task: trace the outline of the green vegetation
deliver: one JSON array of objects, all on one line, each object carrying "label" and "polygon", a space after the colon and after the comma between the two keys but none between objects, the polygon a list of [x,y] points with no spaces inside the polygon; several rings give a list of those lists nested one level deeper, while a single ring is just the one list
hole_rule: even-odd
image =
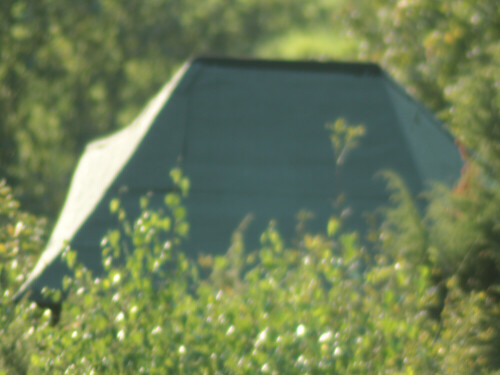
[{"label": "green vegetation", "polygon": [[[487,373],[495,364],[491,316],[498,311],[486,292],[464,292],[456,276],[446,279],[447,299],[444,307],[431,263],[418,260],[418,246],[405,252],[367,252],[358,242],[356,233],[341,233],[341,222],[333,216],[326,225],[326,234],[304,234],[294,247],[281,237],[273,222],[261,237],[261,248],[253,252],[244,252],[241,232],[236,232],[227,256],[193,262],[182,253],[182,240],[188,229],[182,202],[189,186],[188,180],[177,169],[170,174],[183,191],[165,196],[165,208],[156,210],[149,208],[147,198],[141,200],[143,214],[130,223],[118,200],[111,203],[111,210],[120,218],[121,230],[111,230],[103,241],[103,264],[108,271],[107,276],[96,279],[77,263],[76,254],[68,250],[64,258],[75,271],[75,278],[64,280],[68,296],[63,303],[63,313],[57,325],[53,325],[50,310],[40,310],[26,300],[15,306],[8,301],[29,264],[19,264],[13,254],[15,247],[39,246],[40,236],[31,228],[38,228],[32,217],[20,212],[8,189],[3,187],[1,198],[4,215],[12,222],[3,249],[6,259],[3,265],[2,335],[0,367],[5,373],[166,373],[329,373]],[[395,176],[390,179],[400,205],[387,213],[399,224],[402,207],[416,213]],[[123,235],[133,240],[134,250],[125,255],[125,268],[118,260],[126,249],[122,245]],[[414,217],[404,214],[406,222],[402,224],[412,238]],[[389,248],[394,234],[386,228],[381,244]]]},{"label": "green vegetation", "polygon": [[61,0],[46,0],[34,2],[25,0],[4,0],[0,6],[0,132],[0,172],[16,190],[24,205],[32,211],[53,217],[57,214],[67,188],[70,175],[83,148],[89,140],[105,134],[129,123],[148,99],[169,77],[178,67],[194,54],[214,54],[251,55],[259,41],[281,34],[292,26],[299,28],[314,22],[319,16],[321,6],[314,6],[306,13],[302,12],[303,2],[296,0],[286,1],[276,0],[235,2],[227,0],[148,1],[134,0],[125,2],[116,0],[86,1],[71,5]]},{"label": "green vegetation", "polygon": [[[500,373],[500,163],[499,100],[500,8],[495,0],[470,1],[386,0],[347,3],[341,13],[336,3],[319,2],[304,12],[300,1],[240,1],[236,7],[223,0],[171,2],[115,1],[90,1],[72,5],[56,0],[34,2],[6,0],[0,6],[0,171],[23,200],[23,210],[5,182],[0,183],[0,373],[191,373],[444,373],[483,374]],[[236,232],[227,256],[190,261],[182,254],[182,239],[188,229],[180,194],[166,197],[164,210],[153,211],[143,198],[143,214],[129,223],[116,200],[112,208],[121,219],[122,229],[110,231],[103,245],[103,262],[109,270],[108,276],[95,280],[68,251],[66,259],[75,268],[75,278],[66,280],[68,294],[59,323],[53,326],[50,310],[39,309],[27,300],[13,306],[9,300],[30,270],[46,236],[45,223],[31,213],[54,216],[66,187],[68,175],[86,140],[126,124],[149,95],[192,53],[206,52],[251,54],[255,51],[271,56],[273,50],[292,56],[318,56],[322,47],[305,48],[300,36],[317,30],[325,42],[329,23],[333,38],[347,28],[360,41],[361,57],[378,61],[440,115],[460,141],[466,163],[461,181],[452,191],[438,186],[427,193],[428,207],[423,212],[415,207],[399,178],[389,172],[385,173],[395,204],[384,212],[385,221],[368,249],[359,244],[356,233],[343,233],[337,217],[325,224],[325,233],[300,235],[300,241],[282,238],[274,222],[262,236],[260,249],[251,252],[242,248],[242,232]],[[189,185],[178,170],[172,175],[187,193]],[[136,247],[126,255],[121,243],[126,235]],[[114,261],[125,255],[126,268]],[[336,54],[326,45],[324,55]]]}]

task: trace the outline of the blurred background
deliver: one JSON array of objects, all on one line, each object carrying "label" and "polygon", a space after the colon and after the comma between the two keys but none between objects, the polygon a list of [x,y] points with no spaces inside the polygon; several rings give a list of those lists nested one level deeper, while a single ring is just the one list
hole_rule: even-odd
[{"label": "blurred background", "polygon": [[240,1],[224,0],[148,1],[88,0],[70,4],[62,0],[4,0],[0,6],[0,136],[0,173],[14,189],[24,208],[53,220],[62,205],[72,171],[86,143],[130,123],[149,99],[188,58],[199,55],[213,55],[281,59],[356,60],[359,54],[362,38],[353,34],[345,17],[348,13],[343,0],[322,0],[305,3],[298,0],[244,0]]}]

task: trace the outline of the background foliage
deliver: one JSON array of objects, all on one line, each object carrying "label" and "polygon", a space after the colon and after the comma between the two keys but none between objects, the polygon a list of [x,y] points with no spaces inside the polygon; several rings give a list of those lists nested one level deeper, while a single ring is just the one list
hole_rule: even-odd
[{"label": "background foliage", "polygon": [[280,0],[259,1],[251,0],[234,2],[226,0],[182,1],[161,0],[157,1],[133,1],[101,0],[85,1],[69,6],[66,1],[56,0],[31,1],[27,0],[4,0],[0,6],[0,114],[0,171],[16,189],[22,201],[32,211],[53,217],[57,214],[66,190],[70,174],[85,144],[91,139],[105,134],[129,123],[155,91],[166,82],[175,69],[192,56],[197,54],[234,55],[251,55],[259,42],[282,34],[291,29],[299,29],[329,19],[325,12],[333,6],[319,2],[304,7],[302,1],[294,0],[284,2]]},{"label": "background foliage", "polygon": [[[70,6],[60,0],[5,0],[0,5],[0,177],[7,177],[22,205],[4,181],[0,182],[0,373],[165,373],[382,373],[411,374],[424,373],[500,374],[500,131],[499,58],[500,11],[495,1],[374,0],[370,2],[316,1],[197,1],[86,1]],[[180,194],[166,197],[164,208],[154,212],[143,198],[141,217],[122,222],[124,230],[111,230],[104,243],[103,259],[110,274],[95,280],[69,252],[66,259],[75,269],[75,278],[66,281],[69,292],[58,324],[53,326],[54,314],[25,301],[13,306],[9,300],[29,271],[46,238],[46,223],[35,215],[55,217],[75,162],[87,140],[127,124],[146,100],[182,62],[193,54],[208,53],[301,58],[359,58],[377,61],[437,113],[457,137],[466,163],[461,180],[452,190],[436,186],[425,194],[429,204],[423,213],[415,207],[398,176],[385,174],[393,194],[393,206],[383,212],[384,222],[368,249],[360,244],[355,233],[343,233],[336,217],[325,223],[325,233],[299,235],[299,242],[279,237],[279,223],[272,223],[262,236],[260,249],[243,249],[242,232],[235,232],[232,245],[225,257],[190,260],[182,255],[182,239],[188,228]],[[116,260],[122,253],[122,235],[130,236],[135,248],[122,267]],[[189,186],[178,170],[173,176],[185,189]],[[118,201],[111,207],[120,215]]]},{"label": "background foliage", "polygon": [[[465,0],[434,3],[426,0],[402,1],[376,1],[361,5],[354,3],[348,4],[346,11],[353,16],[348,19],[349,28],[364,40],[362,55],[378,60],[413,92],[438,113],[455,135],[466,163],[460,181],[452,192],[439,187],[428,193],[429,207],[421,217],[413,215],[413,231],[405,230],[405,220],[391,227],[389,239],[384,246],[395,252],[412,248],[425,263],[432,264],[436,285],[440,289],[445,302],[453,299],[445,284],[454,277],[463,292],[482,295],[488,303],[478,310],[478,315],[485,314],[479,321],[471,315],[459,315],[478,326],[486,327],[491,345],[490,361],[498,369],[499,348],[498,315],[500,276],[500,229],[499,222],[500,166],[499,79],[500,70],[497,63],[499,54],[500,12],[496,2],[487,0],[475,2]],[[399,218],[409,218],[408,211],[401,208]],[[461,343],[468,345],[473,341],[472,334]],[[375,13],[378,17],[367,17]]]}]

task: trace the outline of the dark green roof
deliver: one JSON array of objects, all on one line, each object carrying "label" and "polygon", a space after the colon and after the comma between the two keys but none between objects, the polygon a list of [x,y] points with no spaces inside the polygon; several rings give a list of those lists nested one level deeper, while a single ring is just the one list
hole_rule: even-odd
[{"label": "dark green roof", "polygon": [[[65,205],[42,257],[18,295],[32,289],[35,300],[41,299],[39,292],[44,286],[59,287],[64,274],[68,272],[60,259],[61,250],[67,240],[78,253],[79,260],[96,273],[102,272],[99,243],[108,229],[116,226],[116,220],[109,212],[109,200],[118,196],[131,215],[138,214],[138,198],[151,191],[153,204],[162,202],[165,194],[173,188],[168,171],[179,164],[190,179],[192,188],[186,203],[192,231],[184,249],[190,254],[226,252],[232,233],[247,214],[252,213],[254,218],[247,233],[249,247],[257,246],[259,235],[271,219],[276,219],[278,227],[287,239],[294,235],[297,212],[304,209],[314,212],[316,218],[310,222],[310,230],[323,230],[327,220],[334,210],[335,200],[341,193],[352,213],[346,220],[347,228],[365,230],[363,213],[372,211],[389,201],[383,180],[373,177],[379,170],[390,169],[400,174],[415,195],[422,191],[427,182],[436,181],[451,184],[458,178],[462,162],[452,139],[428,111],[411,98],[376,65],[314,62],[291,62],[212,58],[199,58],[191,61],[155,97],[132,125],[110,136],[89,144],[76,169]],[[337,166],[325,124],[333,122],[341,117],[353,124],[364,124],[366,131],[357,148],[350,153],[342,167]]]}]

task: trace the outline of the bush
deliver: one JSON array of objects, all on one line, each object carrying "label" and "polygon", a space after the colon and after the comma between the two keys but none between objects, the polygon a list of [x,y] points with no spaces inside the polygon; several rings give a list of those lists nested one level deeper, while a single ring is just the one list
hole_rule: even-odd
[{"label": "bush", "polygon": [[[64,280],[69,293],[63,304],[63,312],[58,325],[51,324],[51,310],[40,310],[25,300],[16,306],[2,303],[2,346],[0,372],[9,373],[200,373],[211,374],[234,373],[243,374],[266,373],[394,373],[405,374],[428,373],[487,373],[489,358],[481,351],[495,339],[488,327],[487,315],[480,312],[495,309],[485,293],[463,294],[454,277],[447,280],[448,298],[440,317],[433,317],[431,308],[438,298],[431,265],[414,259],[406,252],[385,252],[382,241],[378,253],[370,253],[358,242],[357,233],[341,233],[339,220],[331,217],[324,234],[306,234],[292,247],[280,235],[275,222],[261,235],[261,248],[254,252],[244,252],[241,232],[236,232],[227,256],[203,259],[197,262],[186,258],[180,249],[188,226],[180,192],[167,195],[164,209],[152,210],[142,198],[143,213],[130,225],[116,200],[111,207],[121,219],[123,229],[111,231],[103,242],[103,261],[108,273],[97,279],[75,261],[75,253],[68,251],[64,256],[75,272],[74,278]],[[177,171],[172,174],[184,188],[188,187],[187,180]],[[125,255],[122,243],[133,242],[134,249]],[[9,280],[8,291],[18,284],[13,273]],[[125,265],[119,265],[124,255]],[[22,214],[14,211],[13,218]]]},{"label": "bush", "polygon": [[30,304],[26,301],[16,306],[12,304],[11,299],[33,267],[36,257],[40,252],[44,242],[44,221],[19,210],[19,203],[15,200],[11,190],[4,180],[0,180],[0,328],[0,373],[25,373],[29,364],[29,357],[32,349],[31,342],[27,340],[25,334],[32,324],[37,324],[40,313],[36,308],[36,304]]}]

